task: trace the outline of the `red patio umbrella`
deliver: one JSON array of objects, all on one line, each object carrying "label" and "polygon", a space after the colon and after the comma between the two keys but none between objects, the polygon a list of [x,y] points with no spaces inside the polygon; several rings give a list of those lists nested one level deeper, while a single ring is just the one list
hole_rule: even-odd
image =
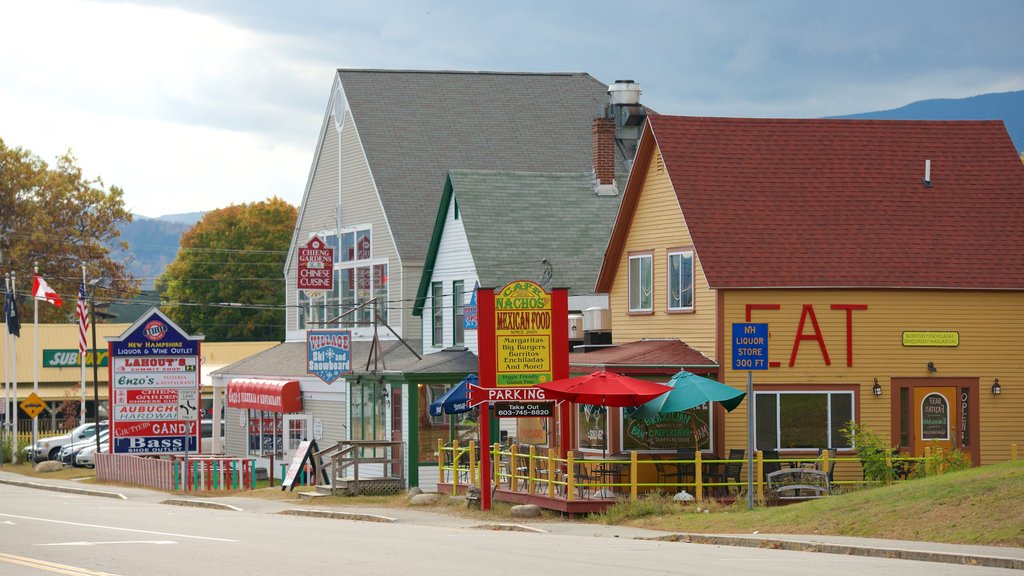
[{"label": "red patio umbrella", "polygon": [[[535,385],[535,387],[544,390],[546,397],[558,400],[567,400],[575,403],[601,406],[628,407],[639,406],[673,389],[663,384],[655,383],[605,371],[598,371],[588,375],[562,379]],[[569,447],[563,444],[561,448],[563,458]],[[607,444],[602,448],[602,454],[606,456]]]},{"label": "red patio umbrella", "polygon": [[562,379],[535,385],[535,387],[544,390],[546,397],[558,400],[566,400],[580,404],[621,407],[639,406],[673,389],[667,385],[637,379],[607,371],[599,371],[588,375]]}]

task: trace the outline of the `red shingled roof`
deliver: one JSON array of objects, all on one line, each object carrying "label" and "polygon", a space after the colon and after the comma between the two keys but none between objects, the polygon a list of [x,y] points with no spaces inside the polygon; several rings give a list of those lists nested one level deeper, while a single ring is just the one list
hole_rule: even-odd
[{"label": "red shingled roof", "polygon": [[588,352],[574,352],[569,355],[570,367],[612,368],[617,366],[632,367],[676,367],[680,368],[717,367],[717,363],[678,339],[645,339]]},{"label": "red shingled roof", "polygon": [[[1024,289],[1024,168],[1001,121],[972,121],[793,120],[683,117],[652,115],[643,138],[653,137],[660,151],[710,286],[714,288],[763,287],[848,287],[994,289]],[[926,159],[931,161],[931,187],[923,183]],[[627,190],[623,210],[630,210],[628,195],[639,190]],[[616,225],[631,221],[621,213]]]}]

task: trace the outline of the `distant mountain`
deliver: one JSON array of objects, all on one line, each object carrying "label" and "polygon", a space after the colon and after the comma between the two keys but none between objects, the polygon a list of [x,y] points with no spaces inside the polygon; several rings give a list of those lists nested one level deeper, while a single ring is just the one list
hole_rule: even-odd
[{"label": "distant mountain", "polygon": [[127,261],[128,272],[142,280],[142,289],[152,290],[156,279],[177,254],[182,234],[202,218],[204,211],[194,213],[169,215],[156,218],[134,215],[132,223],[122,224],[120,230],[121,234],[118,240],[128,242],[128,248],[126,252],[114,247],[113,258]]},{"label": "distant mountain", "polygon": [[201,212],[193,212],[160,216],[154,219],[161,221],[188,224],[190,227],[202,219],[206,212],[199,211]]},{"label": "distant mountain", "polygon": [[933,99],[918,101],[897,109],[840,116],[835,118],[888,119],[913,120],[1002,120],[1019,154],[1024,150],[1024,91],[985,94],[961,99]]}]

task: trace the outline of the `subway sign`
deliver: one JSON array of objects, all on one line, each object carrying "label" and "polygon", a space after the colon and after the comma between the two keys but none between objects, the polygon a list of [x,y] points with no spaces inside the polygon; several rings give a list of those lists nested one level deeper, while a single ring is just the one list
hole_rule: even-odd
[{"label": "subway sign", "polygon": [[[76,367],[80,367],[79,352],[77,349],[43,349],[42,368],[53,368]],[[108,361],[109,351],[105,349],[93,350],[89,351],[86,356],[86,367],[93,367],[93,358],[98,358],[98,367],[104,367],[108,366]]]}]

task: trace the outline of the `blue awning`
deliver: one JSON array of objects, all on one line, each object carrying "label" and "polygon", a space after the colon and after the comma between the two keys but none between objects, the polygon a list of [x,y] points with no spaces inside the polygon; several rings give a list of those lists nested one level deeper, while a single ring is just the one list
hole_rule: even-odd
[{"label": "blue awning", "polygon": [[470,374],[461,381],[446,392],[439,398],[430,404],[429,409],[429,414],[434,417],[439,416],[443,413],[450,414],[455,414],[467,412],[473,409],[468,404],[468,384],[478,385],[478,377],[474,374]]}]

